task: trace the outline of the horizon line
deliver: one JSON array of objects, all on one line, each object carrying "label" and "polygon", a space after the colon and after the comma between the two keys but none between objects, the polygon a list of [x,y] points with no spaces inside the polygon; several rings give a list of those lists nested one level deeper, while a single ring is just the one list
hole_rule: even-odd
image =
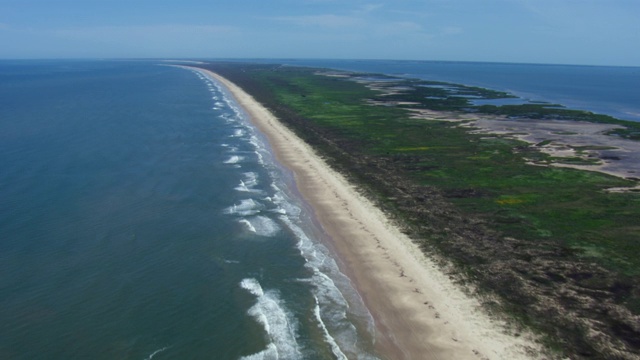
[{"label": "horizon line", "polygon": [[640,65],[587,64],[569,63],[532,62],[475,60],[453,60],[431,59],[402,59],[380,58],[334,58],[328,57],[324,58],[306,57],[284,57],[280,58],[262,57],[161,57],[55,57],[21,58],[18,57],[14,58],[0,58],[0,61],[177,61],[244,61],[248,62],[255,61],[352,61],[408,62],[459,63],[519,65],[556,66],[608,67],[640,68]]}]

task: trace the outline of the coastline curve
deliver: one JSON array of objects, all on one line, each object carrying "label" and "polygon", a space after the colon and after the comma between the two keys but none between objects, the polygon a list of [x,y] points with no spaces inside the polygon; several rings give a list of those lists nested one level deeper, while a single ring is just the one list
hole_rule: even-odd
[{"label": "coastline curve", "polygon": [[195,67],[183,66],[191,70],[195,70],[223,85],[249,116],[252,123],[266,137],[278,161],[293,172],[297,188],[302,196],[312,207],[318,221],[331,240],[346,274],[350,277],[375,320],[377,350],[382,354],[394,359],[439,358],[473,359],[529,359],[541,357],[541,348],[531,336],[509,336],[507,324],[491,318],[482,311],[479,301],[467,295],[449,277],[434,260],[427,258],[412,241],[389,222],[381,211],[365,198],[341,175],[333,170],[304,142],[285,126],[268,110],[235,84],[211,71]]}]

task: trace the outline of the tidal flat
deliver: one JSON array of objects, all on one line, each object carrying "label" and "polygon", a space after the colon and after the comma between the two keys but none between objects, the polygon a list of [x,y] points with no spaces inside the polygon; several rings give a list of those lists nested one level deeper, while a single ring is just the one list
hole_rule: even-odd
[{"label": "tidal flat", "polygon": [[[560,357],[633,359],[640,353],[640,248],[640,195],[635,171],[640,171],[637,152],[640,124],[593,113],[563,108],[556,104],[474,105],[472,100],[510,98],[508,93],[454,84],[330,70],[235,63],[213,63],[199,66],[214,71],[233,81],[259,101],[353,183],[428,254],[453,267],[452,276],[471,293],[483,300],[485,309],[496,316],[511,319],[516,334],[522,326],[542,334],[544,344]],[[590,126],[592,137],[584,136]]]}]

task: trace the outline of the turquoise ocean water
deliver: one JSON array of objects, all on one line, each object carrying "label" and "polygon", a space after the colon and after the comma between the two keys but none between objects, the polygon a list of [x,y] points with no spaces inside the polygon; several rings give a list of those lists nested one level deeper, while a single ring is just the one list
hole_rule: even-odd
[{"label": "turquoise ocean water", "polygon": [[308,207],[297,197],[291,175],[274,161],[263,138],[249,124],[244,113],[217,84],[196,72],[149,62],[2,61],[0,67],[0,359],[309,359],[372,358],[372,319],[320,240],[324,237],[315,224]]}]

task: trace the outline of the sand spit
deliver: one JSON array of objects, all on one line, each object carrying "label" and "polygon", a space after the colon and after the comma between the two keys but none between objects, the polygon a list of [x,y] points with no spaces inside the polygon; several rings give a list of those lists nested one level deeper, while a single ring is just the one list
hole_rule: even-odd
[{"label": "sand spit", "polygon": [[377,331],[377,349],[390,359],[527,359],[540,358],[540,348],[528,335],[512,336],[504,323],[492,319],[481,310],[479,301],[466,295],[433,260],[425,257],[418,247],[388,221],[384,214],[363,197],[342,176],[331,169],[311,148],[280,122],[264,107],[233,83],[207,70],[195,69],[223,84],[251,118],[252,123],[267,137],[277,159],[294,173],[297,186],[304,199],[311,205],[320,224],[332,240],[332,246],[337,252],[346,273],[353,281],[375,319]]}]

